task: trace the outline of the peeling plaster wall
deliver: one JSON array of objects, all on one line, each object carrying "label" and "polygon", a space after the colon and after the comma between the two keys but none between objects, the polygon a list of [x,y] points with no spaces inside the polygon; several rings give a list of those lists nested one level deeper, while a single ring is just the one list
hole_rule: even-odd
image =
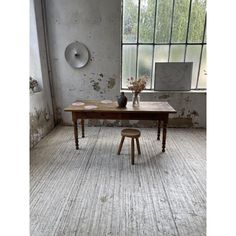
[{"label": "peeling plaster wall", "polygon": [[[31,0],[30,3],[30,76],[36,79],[40,82],[41,92],[30,94],[30,146],[31,148],[37,144],[45,135],[53,129],[54,125],[52,103],[47,68],[44,40],[43,38],[44,36],[42,25],[42,15],[40,1],[36,0],[35,1]],[[37,12],[34,11],[36,6]]]},{"label": "peeling plaster wall", "polygon": [[[78,98],[85,99],[112,99],[119,94],[120,82],[120,23],[121,5],[120,1],[102,0],[53,0],[46,1],[47,17],[49,40],[55,96],[57,111],[57,119],[67,123],[71,121],[71,115],[62,111],[66,106]],[[91,57],[89,62],[84,68],[78,69],[74,69],[66,62],[64,54],[67,46],[71,43],[77,41],[86,45],[90,52]]]},{"label": "peeling plaster wall", "polygon": [[[142,93],[141,96],[143,101],[165,101],[169,102],[169,104],[173,106],[177,112],[176,114],[172,114],[169,116],[169,120],[168,127],[184,127],[188,128],[192,127],[201,128],[206,128],[206,92],[200,91],[196,92],[192,91],[190,92],[164,92]],[[130,93],[129,95],[131,100]]]},{"label": "peeling plaster wall", "polygon": [[53,115],[47,100],[45,98],[45,94],[42,90],[41,92],[35,93],[30,96],[30,145],[31,149],[34,146],[45,136],[54,128]]},{"label": "peeling plaster wall", "polygon": [[[121,50],[120,46],[121,40],[121,0],[116,0],[52,0],[46,2],[48,31],[52,68],[55,97],[57,109],[57,119],[65,124],[72,124],[71,119],[71,114],[64,112],[63,109],[77,99],[96,99],[100,100],[107,99],[116,99],[116,96],[120,94],[120,85],[121,69],[120,65],[121,59]],[[176,109],[178,113],[170,117],[169,126],[178,127],[206,127],[206,93],[202,92],[174,92],[170,93],[160,92],[149,92],[140,94],[143,101],[156,101],[163,100],[167,101]],[[65,61],[64,52],[67,45],[75,41],[83,42],[89,49],[91,56],[89,63],[83,69],[74,69]],[[149,127],[155,125],[153,122],[141,121],[89,121],[89,125],[126,126]],[[131,93],[126,93],[129,99],[131,99]]]}]

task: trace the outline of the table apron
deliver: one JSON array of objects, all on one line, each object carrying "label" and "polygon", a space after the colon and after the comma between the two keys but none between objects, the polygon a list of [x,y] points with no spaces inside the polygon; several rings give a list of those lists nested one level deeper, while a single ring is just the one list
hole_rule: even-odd
[{"label": "table apron", "polygon": [[117,113],[97,112],[72,112],[73,121],[75,121],[78,119],[103,119],[122,120],[157,120],[168,121],[168,117],[169,113],[164,112],[156,113],[144,113],[146,112],[140,113],[134,113],[136,112],[128,113]]}]

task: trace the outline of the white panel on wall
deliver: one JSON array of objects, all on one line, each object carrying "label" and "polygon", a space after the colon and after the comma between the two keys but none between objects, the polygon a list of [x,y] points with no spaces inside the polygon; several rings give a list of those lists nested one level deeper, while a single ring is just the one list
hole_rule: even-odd
[{"label": "white panel on wall", "polygon": [[159,90],[160,91],[164,90],[171,91],[186,91],[191,90],[191,86],[192,70],[193,63],[189,62],[158,62],[160,63],[155,63],[155,90]]}]

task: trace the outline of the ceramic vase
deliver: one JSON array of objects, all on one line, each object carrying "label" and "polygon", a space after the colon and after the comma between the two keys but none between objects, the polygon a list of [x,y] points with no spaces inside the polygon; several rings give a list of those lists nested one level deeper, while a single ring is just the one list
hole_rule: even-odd
[{"label": "ceramic vase", "polygon": [[120,96],[117,98],[118,106],[121,108],[125,108],[127,103],[127,98],[124,94],[124,92],[121,92]]}]

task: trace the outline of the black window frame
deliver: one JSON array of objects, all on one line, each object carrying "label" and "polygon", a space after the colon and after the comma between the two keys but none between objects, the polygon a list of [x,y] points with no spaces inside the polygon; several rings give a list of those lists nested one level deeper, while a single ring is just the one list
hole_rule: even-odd
[{"label": "black window frame", "polygon": [[123,0],[121,2],[121,90],[128,90],[128,88],[123,87],[122,69],[123,53],[123,46],[126,45],[132,45],[137,46],[136,49],[136,67],[135,78],[137,78],[138,70],[138,61],[139,45],[148,45],[153,46],[152,58],[152,62],[151,77],[150,86],[151,88],[145,88],[146,91],[155,91],[153,87],[152,88],[153,81],[154,62],[155,46],[169,45],[168,57],[168,61],[166,62],[169,62],[170,58],[171,46],[174,45],[184,45],[185,47],[184,58],[184,63],[186,60],[187,45],[201,45],[199,63],[197,75],[197,79],[195,88],[191,88],[191,90],[206,90],[206,88],[198,88],[200,73],[202,57],[203,49],[204,45],[208,45],[205,41],[206,30],[207,16],[207,10],[205,13],[205,19],[203,33],[201,42],[193,43],[188,42],[189,30],[190,21],[191,17],[192,4],[192,0],[190,0],[189,7],[188,18],[187,27],[186,38],[185,42],[177,43],[171,42],[172,38],[173,24],[174,13],[175,7],[175,0],[173,0],[172,7],[171,25],[169,42],[167,43],[156,43],[155,41],[156,31],[156,27],[157,5],[157,1],[159,0],[155,0],[155,12],[154,17],[155,15],[154,23],[153,42],[151,43],[143,43],[139,42],[139,38],[140,18],[140,4],[141,0],[138,0],[138,9],[137,30],[137,37],[136,42],[132,43],[123,42]]}]

